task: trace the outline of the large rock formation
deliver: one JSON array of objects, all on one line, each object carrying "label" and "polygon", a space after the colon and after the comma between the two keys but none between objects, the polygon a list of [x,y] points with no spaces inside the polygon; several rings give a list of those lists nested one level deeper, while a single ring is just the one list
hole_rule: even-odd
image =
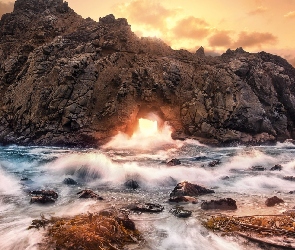
[{"label": "large rock formation", "polygon": [[153,112],[163,120],[169,122],[174,130],[174,136],[183,135],[213,139],[219,142],[229,142],[238,141],[248,143],[281,140],[294,137],[295,101],[295,69],[282,58],[263,52],[255,54],[245,52],[243,49],[229,50],[220,57],[205,57],[202,47],[196,54],[183,50],[175,51],[161,41],[153,38],[139,38],[134,35],[125,19],[116,19],[112,14],[102,18],[98,22],[80,17],[61,0],[16,0],[13,13],[3,15],[0,25],[0,141],[6,143],[59,145],[94,145],[114,135],[119,131],[131,133],[137,125],[137,119]]}]

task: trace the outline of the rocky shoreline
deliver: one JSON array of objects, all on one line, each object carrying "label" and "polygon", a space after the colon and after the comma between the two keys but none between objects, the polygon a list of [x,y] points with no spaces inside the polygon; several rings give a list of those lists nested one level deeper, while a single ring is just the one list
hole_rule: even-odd
[{"label": "rocky shoreline", "polygon": [[286,60],[266,52],[248,53],[241,48],[230,50],[220,56],[214,57],[206,56],[202,47],[195,54],[184,50],[173,50],[159,39],[151,38],[139,38],[132,32],[127,20],[109,15],[96,22],[89,18],[85,19],[78,15],[63,0],[16,0],[13,12],[2,16],[0,23],[0,139],[1,144],[76,146],[99,146],[120,131],[130,134],[137,128],[138,118],[149,118],[151,112],[158,117],[159,129],[166,121],[173,129],[172,137],[176,139],[192,138],[199,139],[207,144],[220,145],[235,143],[250,144],[271,143],[295,138],[294,128],[295,106],[295,70]]}]

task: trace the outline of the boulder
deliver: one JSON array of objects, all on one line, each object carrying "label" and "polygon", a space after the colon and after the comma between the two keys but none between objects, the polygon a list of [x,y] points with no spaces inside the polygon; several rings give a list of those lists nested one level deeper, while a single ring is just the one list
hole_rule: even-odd
[{"label": "boulder", "polygon": [[44,204],[49,203],[54,203],[58,197],[58,195],[55,191],[51,190],[35,190],[30,192],[31,198],[30,202],[33,203],[40,203]]},{"label": "boulder", "polygon": [[127,180],[124,184],[124,186],[130,189],[136,189],[140,188],[140,187],[137,181],[130,179],[132,180]]},{"label": "boulder", "polygon": [[111,217],[115,219],[118,223],[123,225],[126,229],[131,230],[136,230],[135,223],[131,220],[129,218],[127,214],[114,209],[106,209],[99,212],[99,214],[100,216]]},{"label": "boulder", "polygon": [[267,198],[266,202],[265,200],[265,205],[269,207],[271,207],[281,203],[284,203],[284,201],[276,196],[274,196],[270,198]]},{"label": "boulder", "polygon": [[214,190],[208,189],[199,185],[190,183],[186,181],[183,182],[179,183],[178,183],[172,192],[171,191],[170,197],[189,196],[197,196],[214,193]]},{"label": "boulder", "polygon": [[176,208],[172,208],[169,212],[173,214],[175,216],[179,218],[187,218],[191,216],[192,212],[193,211],[186,210],[182,207],[174,207]]},{"label": "boulder", "polygon": [[65,178],[63,181],[64,184],[69,185],[77,185],[78,184],[74,179],[70,178]]},{"label": "boulder", "polygon": [[56,193],[54,190],[33,190],[35,191],[31,191],[30,194],[33,195],[42,195],[54,198],[55,199],[59,198],[58,197],[57,191]]},{"label": "boulder", "polygon": [[271,168],[270,171],[281,171],[283,169],[282,165],[278,164],[277,164]]},{"label": "boulder", "polygon": [[44,204],[49,203],[54,203],[55,201],[55,199],[49,196],[43,195],[40,195],[36,196],[32,196],[30,202],[33,203],[40,203]]},{"label": "boulder", "polygon": [[90,198],[94,199],[103,200],[103,198],[101,197],[93,191],[89,189],[84,189],[86,190],[83,190],[77,193],[79,196],[79,198],[86,198],[84,199]]},{"label": "boulder", "polygon": [[261,166],[252,166],[250,169],[250,170],[255,171],[264,171],[267,169],[265,167]]},{"label": "boulder", "polygon": [[157,213],[161,212],[165,209],[164,208],[163,206],[159,204],[147,203],[133,203],[135,204],[128,205],[127,208],[128,209],[132,211],[139,212]]},{"label": "boulder", "polygon": [[197,199],[195,197],[187,196],[178,196],[176,197],[171,197],[169,198],[169,202],[174,203],[190,203],[195,204],[197,203]]},{"label": "boulder", "polygon": [[166,163],[168,166],[174,166],[182,164],[180,163],[182,162],[178,159],[174,158],[175,159],[172,159]]},{"label": "boulder", "polygon": [[221,162],[218,158],[218,160],[215,160],[208,163],[209,168],[210,167],[214,167],[222,163]]},{"label": "boulder", "polygon": [[295,181],[295,176],[284,176],[283,179],[290,181]]},{"label": "boulder", "polygon": [[226,210],[236,210],[237,208],[236,201],[231,198],[226,198],[217,200],[206,201],[201,204],[201,208],[205,210],[213,209]]}]

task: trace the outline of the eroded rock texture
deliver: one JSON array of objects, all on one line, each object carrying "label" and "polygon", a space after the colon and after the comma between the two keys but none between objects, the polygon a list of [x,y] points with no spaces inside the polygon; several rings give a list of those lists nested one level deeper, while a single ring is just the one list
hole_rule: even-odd
[{"label": "eroded rock texture", "polygon": [[96,145],[120,131],[132,133],[139,117],[145,117],[149,112],[153,112],[173,127],[175,137],[191,136],[198,138],[206,138],[216,142],[233,142],[256,143],[294,138],[295,100],[295,69],[282,58],[263,52],[255,54],[247,53],[243,49],[229,50],[220,57],[206,57],[202,47],[195,54],[183,50],[175,51],[158,39],[136,37],[125,19],[116,19],[112,14],[102,18],[98,22],[80,17],[61,0],[16,0],[13,13],[3,15],[0,24],[0,142],[6,143],[57,145]]}]

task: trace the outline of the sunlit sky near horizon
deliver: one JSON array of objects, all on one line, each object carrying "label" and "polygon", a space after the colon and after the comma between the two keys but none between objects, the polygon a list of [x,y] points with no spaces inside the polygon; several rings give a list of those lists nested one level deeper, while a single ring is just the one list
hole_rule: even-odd
[{"label": "sunlit sky near horizon", "polygon": [[[172,0],[111,0],[107,1],[99,0],[67,0],[71,8],[85,18],[90,17],[95,20],[108,14],[113,13],[117,18],[122,17],[127,18],[133,32],[140,36],[155,36],[162,39],[174,49],[184,48],[193,51],[203,46],[207,52],[212,52],[223,53],[229,48],[234,49],[241,47],[250,52],[257,52],[262,50],[282,56],[295,66],[295,0],[209,0],[205,1],[197,0],[184,0],[180,1]],[[12,2],[8,0],[0,0],[0,15],[5,12],[9,12],[12,7]]]}]

